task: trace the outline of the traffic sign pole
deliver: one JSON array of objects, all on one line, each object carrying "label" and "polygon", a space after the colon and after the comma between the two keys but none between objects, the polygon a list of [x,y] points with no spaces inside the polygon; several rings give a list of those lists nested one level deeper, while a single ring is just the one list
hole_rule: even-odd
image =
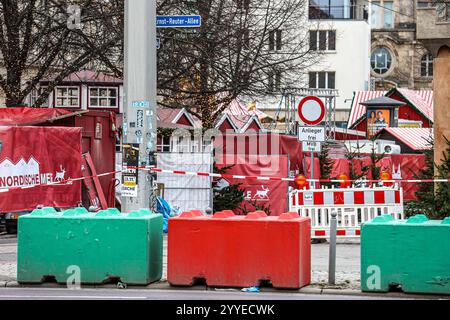
[{"label": "traffic sign pole", "polygon": [[[303,127],[299,128],[299,140],[306,142],[319,143],[320,148],[320,142],[325,141],[325,128],[321,128],[313,127],[322,122],[325,116],[326,112],[325,106],[323,102],[320,98],[312,96],[308,96],[303,99],[300,103],[298,109],[298,113],[301,120],[307,125],[312,127]],[[311,179],[315,179],[315,175],[314,152],[317,150],[310,148],[307,149],[311,152]],[[315,187],[315,182],[311,181],[310,184],[312,189],[316,188]],[[305,145],[303,142],[303,151]]]},{"label": "traffic sign pole", "polygon": [[[315,170],[314,166],[315,168],[314,159],[314,152],[311,152],[311,179],[314,179],[315,177],[315,175],[314,168]],[[313,181],[310,182],[311,188],[311,189],[315,189],[315,182]]]}]

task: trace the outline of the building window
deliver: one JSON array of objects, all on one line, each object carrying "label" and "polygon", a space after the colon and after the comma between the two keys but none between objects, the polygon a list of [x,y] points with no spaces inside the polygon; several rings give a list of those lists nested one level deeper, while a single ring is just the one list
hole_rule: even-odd
[{"label": "building window", "polygon": [[236,2],[237,9],[243,10],[241,9],[248,11],[250,7],[250,0],[235,0]]},{"label": "building window", "polygon": [[390,70],[392,63],[392,56],[388,49],[384,48],[385,47],[381,47],[376,49],[372,52],[371,59],[371,66],[373,71],[378,74],[384,74]]},{"label": "building window", "polygon": [[353,19],[355,15],[355,6],[351,0],[310,0],[309,5],[309,19]]},{"label": "building window", "polygon": [[423,56],[421,60],[421,76],[424,77],[433,77],[433,57],[431,54],[427,54]]},{"label": "building window", "polygon": [[172,152],[179,152],[186,153],[190,152],[191,139],[185,139],[185,137],[183,136],[177,136],[179,137],[175,137],[175,141],[176,141],[173,146]]},{"label": "building window", "polygon": [[[40,96],[47,88],[48,87],[41,87],[32,90],[30,96],[30,106],[35,107],[36,102]],[[48,107],[48,96],[44,103],[42,103],[40,107]]]},{"label": "building window", "polygon": [[446,1],[435,1],[435,5],[437,14],[438,21],[443,21],[445,22],[450,21],[450,2]]},{"label": "building window", "polygon": [[282,50],[282,30],[278,30],[280,29],[276,30],[273,30],[269,32],[269,50],[272,51],[277,51]]},{"label": "building window", "polygon": [[80,103],[80,88],[78,87],[57,87],[56,89],[55,102],[55,107],[60,108],[78,108],[81,106]]},{"label": "building window", "polygon": [[277,92],[281,91],[282,81],[282,75],[281,71],[270,71],[268,75],[268,91],[271,93]]},{"label": "building window", "polygon": [[162,136],[161,139],[161,144],[157,146],[157,151],[160,152],[171,152],[171,136]]},{"label": "building window", "polygon": [[312,89],[335,89],[336,86],[335,81],[335,72],[310,72],[309,75],[309,88]]},{"label": "building window", "polygon": [[118,88],[110,87],[89,87],[89,107],[94,108],[118,108]]},{"label": "building window", "polygon": [[322,30],[318,31],[314,30],[310,30],[310,50],[315,51],[335,51],[336,49],[336,31],[334,30]]},{"label": "building window", "polygon": [[433,4],[429,1],[418,1],[417,7],[420,8],[425,8],[433,6],[431,5]]},{"label": "building window", "polygon": [[393,1],[372,1],[371,4],[372,9],[371,18],[371,25],[373,29],[387,28],[385,29],[393,28],[393,23],[394,19],[393,12],[394,14],[393,7]]},{"label": "building window", "polygon": [[249,29],[246,29],[242,30],[242,38],[243,49],[249,49],[250,47],[250,31]]}]

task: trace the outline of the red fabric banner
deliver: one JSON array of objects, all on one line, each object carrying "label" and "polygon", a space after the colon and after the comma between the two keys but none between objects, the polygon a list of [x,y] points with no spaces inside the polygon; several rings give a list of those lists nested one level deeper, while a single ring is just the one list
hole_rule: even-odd
[{"label": "red fabric banner", "polygon": [[[425,165],[425,155],[421,154],[401,154],[399,155],[389,155],[384,157],[377,165],[383,171],[391,173],[393,179],[415,179],[414,174],[419,172]],[[331,177],[336,179],[341,174],[345,173],[348,177],[350,171],[349,166],[349,160],[345,159],[333,159],[334,165]],[[415,193],[417,192],[418,188],[417,184],[411,183],[402,183],[404,194],[404,200],[407,201],[416,199]],[[353,159],[354,171],[360,175],[362,166],[369,166],[371,162],[370,158],[366,157],[359,159]],[[368,179],[372,179],[371,172],[369,171],[366,178]]]},{"label": "red fabric banner", "polygon": [[331,174],[331,178],[337,178],[342,174],[349,176],[350,169],[349,164],[350,166],[350,163],[348,159],[340,158],[338,159],[333,159],[333,168]]},{"label": "red fabric banner", "polygon": [[46,108],[36,108],[21,107],[17,108],[0,108],[0,125],[5,126],[29,126],[43,123],[49,120],[68,115],[73,114],[73,112],[66,110],[62,109]]},{"label": "red fabric banner", "polygon": [[303,171],[302,163],[303,159],[302,147],[297,137],[277,134],[258,134],[228,134],[214,138],[214,147],[216,151],[216,158],[220,164],[223,156],[233,156],[234,154],[247,155],[260,155],[261,157],[267,155],[289,155],[291,177]]},{"label": "red fabric banner", "polygon": [[[255,209],[251,203],[256,201],[256,204],[266,207],[270,207],[271,215],[277,215],[287,212],[287,202],[288,182],[282,181],[268,181],[252,179],[240,180],[230,178],[225,180],[230,184],[241,184],[241,189],[245,190],[245,195],[246,199],[240,206],[252,212]],[[270,177],[288,177],[289,168],[288,167],[288,157],[275,155],[260,157],[256,155],[233,155],[224,157],[226,164],[216,164],[220,168],[234,165],[231,169],[227,170],[226,174],[233,175],[243,175],[251,177],[261,176]]]},{"label": "red fabric banner", "polygon": [[[81,181],[76,181],[69,185],[37,186],[44,184],[58,182],[64,183],[69,179],[81,178],[81,128],[43,127],[5,127],[0,129],[1,152],[0,157],[0,187],[4,192],[0,192],[0,212],[8,212],[29,211],[41,206],[64,208],[77,206],[81,201]],[[26,186],[26,189],[19,189]]]},{"label": "red fabric banner", "polygon": [[[392,172],[393,179],[416,179],[414,174],[418,175],[420,170],[426,166],[425,155],[421,154],[411,154],[407,155],[389,155],[392,160]],[[404,200],[407,201],[412,200],[416,200],[415,194],[418,190],[418,185],[414,183],[402,183],[402,187],[404,191]]]}]

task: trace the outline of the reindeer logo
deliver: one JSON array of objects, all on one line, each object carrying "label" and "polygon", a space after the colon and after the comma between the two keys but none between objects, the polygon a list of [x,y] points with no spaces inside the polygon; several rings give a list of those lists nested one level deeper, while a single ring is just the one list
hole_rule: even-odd
[{"label": "reindeer logo", "polygon": [[55,181],[61,182],[65,180],[65,176],[66,170],[62,168],[64,167],[61,164],[60,166],[60,170],[62,171],[58,171],[56,172]]},{"label": "reindeer logo", "polygon": [[269,199],[268,194],[270,191],[270,189],[266,188],[262,185],[261,184],[262,190],[258,190],[254,197],[255,201],[257,199]]}]

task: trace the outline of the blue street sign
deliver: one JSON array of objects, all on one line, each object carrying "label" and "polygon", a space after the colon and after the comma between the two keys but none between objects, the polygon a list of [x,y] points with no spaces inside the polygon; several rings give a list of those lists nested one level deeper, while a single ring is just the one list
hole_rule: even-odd
[{"label": "blue street sign", "polygon": [[150,106],[150,102],[148,101],[133,101],[132,104],[133,107],[140,108],[149,108]]},{"label": "blue street sign", "polygon": [[187,16],[157,16],[157,28],[172,28],[176,27],[181,28],[189,28],[200,27],[201,25],[201,16],[197,15],[189,15]]}]

